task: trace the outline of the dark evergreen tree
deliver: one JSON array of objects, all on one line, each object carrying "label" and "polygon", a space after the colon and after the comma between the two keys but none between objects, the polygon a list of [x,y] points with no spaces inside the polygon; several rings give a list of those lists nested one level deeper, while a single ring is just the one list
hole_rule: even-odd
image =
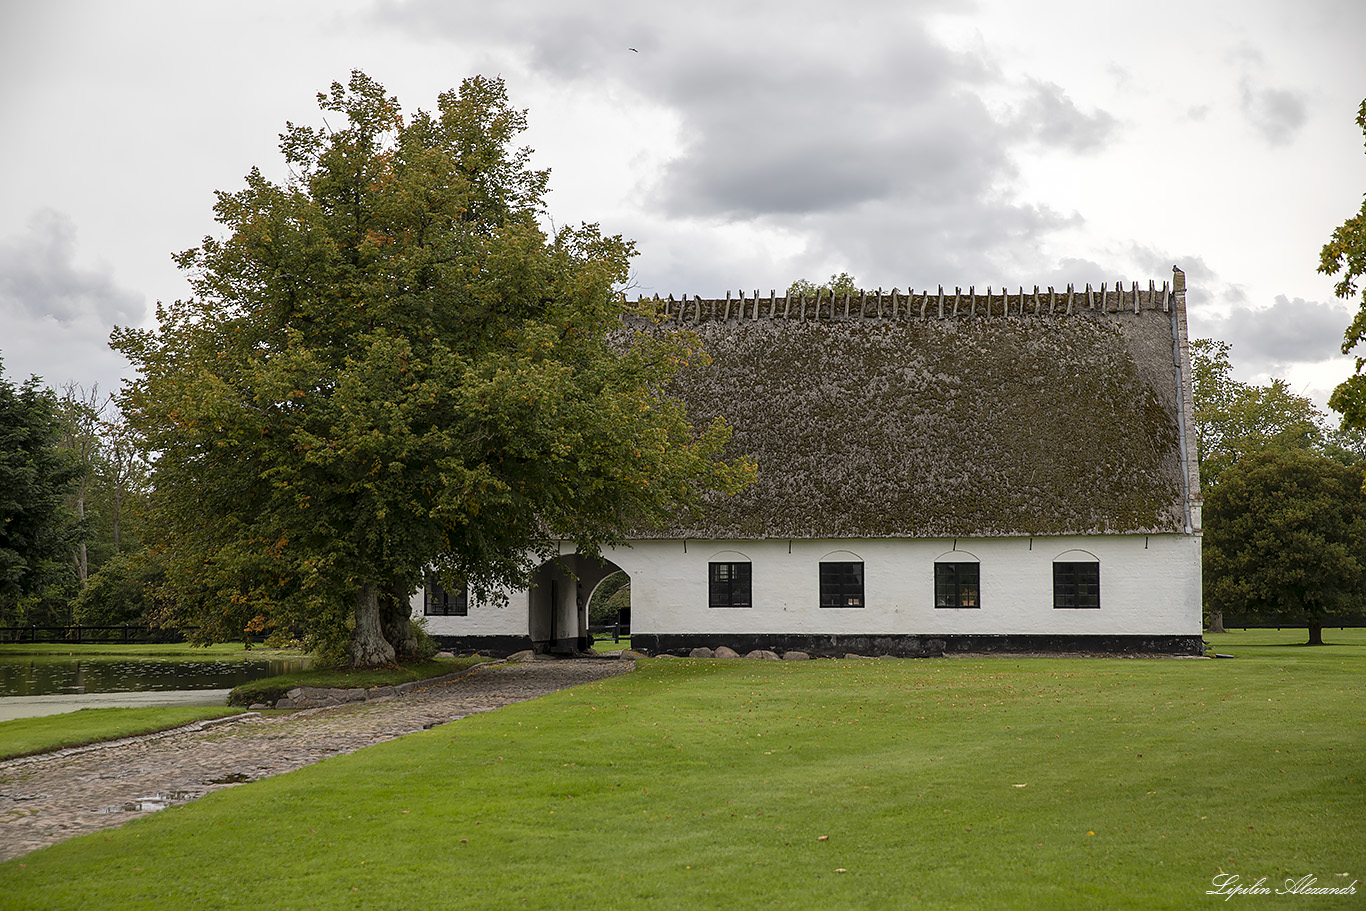
[{"label": "dark evergreen tree", "polygon": [[1205,496],[1204,597],[1213,610],[1277,614],[1297,618],[1308,626],[1308,644],[1322,644],[1322,628],[1328,617],[1360,605],[1366,592],[1366,497],[1361,470],[1321,455],[1293,449],[1271,448],[1244,457],[1221,473],[1220,480]]},{"label": "dark evergreen tree", "polygon": [[62,433],[57,397],[33,376],[17,387],[5,379],[0,360],[0,626],[26,622],[50,623],[67,619],[53,614],[64,602],[64,598],[43,597],[74,579],[71,550],[75,527],[66,504],[78,471],[59,451]]}]

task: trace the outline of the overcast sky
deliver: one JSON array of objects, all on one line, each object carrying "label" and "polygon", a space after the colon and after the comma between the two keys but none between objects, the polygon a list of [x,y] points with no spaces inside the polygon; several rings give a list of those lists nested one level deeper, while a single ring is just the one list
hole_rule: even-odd
[{"label": "overcast sky", "polygon": [[1167,280],[1178,263],[1192,284],[1192,333],[1231,341],[1237,374],[1252,381],[1280,375],[1321,403],[1352,366],[1337,350],[1351,313],[1314,268],[1331,230],[1357,211],[1366,188],[1366,155],[1353,117],[1366,92],[1366,4],[1358,0],[1148,0],[1138,3],[901,0],[897,2],[576,2],[572,0],[331,0],[327,2],[0,0],[0,352],[7,377],[116,387],[127,366],[106,344],[113,325],[151,325],[156,303],[189,293],[169,257],[213,232],[213,191],[238,189],[250,166],[284,179],[276,138],[286,122],[320,124],[314,94],[362,68],[411,109],[434,109],[437,94],[475,73],[503,76],[514,104],[527,109],[536,165],[551,168],[550,217],[559,224],[589,221],[638,241],[637,291],[711,296],[770,289],[847,270],[866,287],[891,289]]}]

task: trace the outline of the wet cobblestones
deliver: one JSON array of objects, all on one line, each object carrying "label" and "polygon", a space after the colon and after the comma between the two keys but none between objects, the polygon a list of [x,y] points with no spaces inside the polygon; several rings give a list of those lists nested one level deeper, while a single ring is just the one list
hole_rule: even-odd
[{"label": "wet cobblestones", "polygon": [[403,696],[272,716],[248,715],[232,722],[126,740],[0,763],[0,860],[6,860],[73,836],[114,827],[167,806],[188,802],[214,790],[291,771],[327,758],[502,706],[629,671],[634,665],[630,660],[603,659],[539,660],[522,663],[499,663],[481,666],[455,680],[418,689]]}]

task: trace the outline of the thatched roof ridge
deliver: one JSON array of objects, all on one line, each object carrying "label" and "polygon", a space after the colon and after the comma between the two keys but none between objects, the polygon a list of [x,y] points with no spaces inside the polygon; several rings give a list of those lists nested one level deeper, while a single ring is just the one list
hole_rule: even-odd
[{"label": "thatched roof ridge", "polygon": [[848,318],[841,299],[783,303],[783,298],[732,300],[729,315],[723,301],[662,302],[653,318],[638,317],[633,328],[654,332],[680,328],[696,333],[713,362],[680,375],[674,388],[699,423],[723,414],[735,429],[730,453],[754,455],[760,467],[758,483],[735,497],[710,499],[704,510],[651,537],[754,538],[921,537],[1163,533],[1187,531],[1187,452],[1182,443],[1183,399],[1176,308],[1184,315],[1184,293],[1134,287],[1131,291],[1069,295],[959,294],[957,318],[949,305],[941,319],[939,294],[882,294],[852,299]]},{"label": "thatched roof ridge", "polygon": [[974,287],[946,292],[942,285],[935,291],[867,291],[833,294],[822,289],[815,296],[778,294],[772,290],[763,298],[757,288],[749,298],[742,289],[734,297],[729,291],[724,299],[703,299],[696,296],[639,298],[640,303],[655,311],[660,320],[682,324],[716,321],[771,319],[876,319],[985,317],[1018,315],[1069,314],[1083,310],[1096,313],[1139,312],[1150,309],[1170,313],[1177,294],[1165,280],[1160,290],[1152,280],[1144,290],[1134,281],[1128,289],[1119,281],[1112,290],[1105,282],[1096,290],[1088,282],[1082,290],[1070,284],[1064,290],[1034,286],[1032,292],[987,289],[979,294]]}]

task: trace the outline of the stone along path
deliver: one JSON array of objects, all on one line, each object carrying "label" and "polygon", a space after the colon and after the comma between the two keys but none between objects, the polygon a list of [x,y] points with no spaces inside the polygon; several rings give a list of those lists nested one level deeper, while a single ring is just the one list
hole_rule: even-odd
[{"label": "stone along path", "polygon": [[612,658],[541,660],[483,665],[455,680],[417,689],[403,696],[269,717],[250,715],[192,730],[135,738],[0,763],[0,860],[10,859],[76,835],[114,827],[167,806],[187,802],[218,789],[291,771],[318,761],[461,718],[631,670],[634,662]]}]

